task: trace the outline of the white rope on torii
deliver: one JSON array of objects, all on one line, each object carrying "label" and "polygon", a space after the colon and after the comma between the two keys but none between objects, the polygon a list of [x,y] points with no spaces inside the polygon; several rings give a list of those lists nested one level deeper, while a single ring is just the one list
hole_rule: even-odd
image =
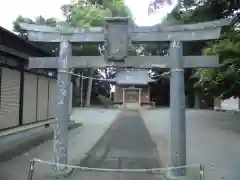
[{"label": "white rope on torii", "polygon": [[[97,78],[92,77],[88,76],[85,76],[80,74],[74,73],[72,71],[70,72],[64,72],[74,76],[80,77],[84,79],[90,79],[100,81],[115,82],[111,79]],[[153,76],[154,78],[159,77],[165,78],[170,76],[170,72],[166,72],[162,73],[163,74]]]}]

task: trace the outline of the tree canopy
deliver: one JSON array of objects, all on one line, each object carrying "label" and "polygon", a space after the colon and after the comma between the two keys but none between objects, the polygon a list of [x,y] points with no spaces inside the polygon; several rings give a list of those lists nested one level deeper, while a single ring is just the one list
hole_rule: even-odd
[{"label": "tree canopy", "polygon": [[[219,55],[220,59],[220,67],[216,68],[204,69],[197,69],[191,70],[191,79],[195,81],[194,87],[205,96],[213,97],[217,97],[219,96],[223,98],[236,97],[240,96],[239,90],[240,72],[240,55],[239,57],[240,49],[240,35],[239,22],[236,21],[230,28],[223,28],[221,36],[219,40],[207,42],[200,42],[184,43],[184,54],[194,54]],[[235,16],[240,7],[240,1],[232,0],[227,1],[223,0],[200,0],[194,2],[191,7],[186,8],[182,8],[181,13],[173,12],[168,15],[164,21],[165,24],[181,24],[196,23],[200,22],[216,20],[217,19],[231,17]]]},{"label": "tree canopy", "polygon": [[[218,97],[219,96],[224,99],[232,97],[239,97],[240,93],[239,89],[240,73],[240,37],[239,24],[238,22],[229,28],[223,29],[222,35],[220,39],[209,43],[204,46],[203,51],[204,54],[209,55],[217,54],[220,58],[220,67],[211,69],[198,69],[193,75],[194,78],[197,78],[197,83],[196,81],[195,87],[208,96]],[[230,17],[234,15],[236,10],[238,10],[240,6],[240,3],[236,1],[212,1],[204,4],[194,11],[193,16],[194,21],[196,17],[200,17],[199,19],[203,21],[216,19]]]},{"label": "tree canopy", "polygon": [[[186,70],[187,78],[194,82],[194,88],[204,95],[213,97],[220,96],[223,98],[227,98],[233,96],[240,96],[239,92],[240,72],[240,38],[240,26],[237,22],[229,28],[224,28],[220,39],[215,41],[206,41],[186,43],[184,45],[184,55],[215,54],[220,55],[220,67],[207,69],[194,69]],[[97,26],[102,25],[106,16],[131,16],[130,10],[125,6],[123,0],[89,0],[85,1],[79,0],[72,0],[70,4],[64,5],[62,9],[68,23],[76,27],[80,27]],[[240,8],[240,0],[182,0],[182,7],[180,12],[174,11],[167,16],[162,23],[165,24],[181,24],[194,23],[214,20],[234,16]],[[39,24],[44,24],[54,26],[59,22],[55,18],[45,19],[44,17],[40,16],[33,20],[19,16],[14,23],[14,30],[20,34],[23,38],[27,34],[19,28],[19,22],[23,22]],[[168,44],[164,43],[159,44],[143,45],[135,47],[131,47],[131,51],[136,53],[136,49],[137,47],[141,54],[153,55],[159,53],[163,55],[167,53]],[[78,51],[76,51],[82,55],[92,54],[99,55],[100,53],[98,46],[93,46],[87,45],[85,46],[77,47]],[[154,0],[149,4],[149,8],[153,11],[162,8],[163,3],[171,4],[173,0]]]}]

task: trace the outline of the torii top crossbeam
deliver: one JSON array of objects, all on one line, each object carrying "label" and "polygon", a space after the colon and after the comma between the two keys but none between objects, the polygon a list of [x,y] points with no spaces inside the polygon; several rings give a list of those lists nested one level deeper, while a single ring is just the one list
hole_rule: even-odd
[{"label": "torii top crossbeam", "polygon": [[[194,24],[178,25],[164,26],[166,25],[156,25],[151,27],[137,26],[132,23],[126,18],[106,18],[106,24],[115,22],[119,23],[125,21],[128,25],[128,33],[131,38],[131,42],[146,42],[169,41],[174,41],[172,40],[181,41],[192,41],[197,40],[216,39],[220,36],[221,27],[230,25],[233,19],[234,18],[229,18],[206,22]],[[94,43],[101,43],[105,41],[105,36],[106,28],[102,27],[78,28],[68,27],[64,26],[52,27],[40,25],[21,23],[20,25],[22,29],[28,30],[28,36],[31,41],[55,42],[59,42],[62,40],[68,40],[71,42]]]},{"label": "torii top crossbeam", "polygon": [[[89,56],[81,57],[81,61],[78,57],[71,57],[68,62],[68,68],[79,67],[94,67],[117,66],[129,66],[139,68],[150,68],[154,66],[169,68],[174,67],[174,63],[172,60],[171,54],[174,54],[174,48],[170,48],[169,56],[128,56],[128,42],[132,43],[168,41],[190,41],[214,39],[218,39],[220,35],[222,26],[229,26],[232,22],[233,18],[229,18],[208,22],[193,24],[168,26],[158,25],[151,27],[139,27],[135,25],[127,18],[116,17],[118,18],[106,18],[106,22],[104,27],[77,28],[62,26],[54,27],[50,27],[42,25],[26,24],[20,24],[21,28],[27,30],[29,41],[54,42],[60,42],[65,41],[83,43],[105,43],[107,48],[104,56]],[[218,56],[183,56],[183,62],[184,68],[205,67],[214,67],[218,66]],[[31,58],[29,64],[29,68],[57,68],[58,63],[56,58],[48,57],[50,58]]]}]

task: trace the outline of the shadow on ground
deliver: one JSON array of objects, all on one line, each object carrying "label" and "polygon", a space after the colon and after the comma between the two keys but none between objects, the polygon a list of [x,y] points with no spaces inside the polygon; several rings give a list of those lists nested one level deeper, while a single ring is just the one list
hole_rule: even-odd
[{"label": "shadow on ground", "polygon": [[88,152],[88,156],[79,164],[82,166],[92,167],[99,168],[130,168],[134,169],[139,168],[157,168],[161,166],[159,163],[160,161],[155,151],[155,145],[138,111],[132,111],[124,111],[120,114],[116,120],[105,133],[92,149]]}]

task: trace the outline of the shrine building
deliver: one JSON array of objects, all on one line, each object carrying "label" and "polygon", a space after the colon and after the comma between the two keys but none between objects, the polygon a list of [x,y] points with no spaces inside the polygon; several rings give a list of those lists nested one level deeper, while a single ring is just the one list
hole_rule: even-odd
[{"label": "shrine building", "polygon": [[115,78],[112,79],[113,82],[115,86],[115,91],[112,95],[112,98],[114,102],[114,104],[120,104],[124,106],[137,106],[152,105],[152,103],[150,97],[150,90],[151,92],[150,84],[155,82],[157,80],[153,80],[149,77],[148,73],[148,69],[129,69],[127,70],[121,70],[117,72]]}]

